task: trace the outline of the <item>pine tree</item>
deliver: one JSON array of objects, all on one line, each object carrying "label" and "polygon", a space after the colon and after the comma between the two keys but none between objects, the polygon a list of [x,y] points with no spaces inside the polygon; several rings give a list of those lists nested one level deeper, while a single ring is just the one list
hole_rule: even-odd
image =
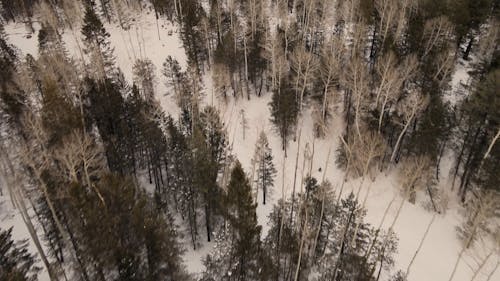
[{"label": "pine tree", "polygon": [[163,64],[162,74],[167,79],[166,83],[167,87],[173,88],[175,100],[180,107],[182,104],[181,100],[183,92],[182,90],[183,86],[183,83],[185,83],[187,78],[185,73],[182,71],[178,61],[170,56],[168,56]]},{"label": "pine tree", "polygon": [[278,89],[273,92],[272,99],[270,103],[271,111],[271,120],[277,128],[282,141],[282,148],[285,152],[286,156],[286,150],[288,139],[293,130],[292,130],[296,124],[296,121],[298,117],[298,102],[295,96],[295,93],[293,89],[285,79],[282,79],[281,84]]},{"label": "pine tree", "polygon": [[17,73],[16,66],[18,58],[17,53],[13,45],[9,44],[6,37],[2,23],[0,23],[0,102],[1,100],[0,109],[6,114],[5,119],[11,122],[17,123],[24,108],[26,98],[20,86],[16,82],[15,77]]},{"label": "pine tree", "polygon": [[47,77],[42,82],[42,123],[49,136],[48,145],[52,146],[61,142],[63,137],[67,135],[75,129],[82,127],[80,112],[67,98],[65,98],[54,81]]},{"label": "pine tree", "polygon": [[97,15],[92,5],[86,5],[85,15],[83,21],[82,31],[83,39],[85,46],[85,52],[90,55],[91,62],[96,65],[95,66],[96,77],[100,79],[116,77],[115,60],[114,53],[113,55],[114,50],[111,46],[109,40],[110,35],[106,30],[102,22]]},{"label": "pine tree", "polygon": [[233,95],[236,96],[239,92],[240,87],[236,78],[235,80],[235,74],[240,73],[242,67],[243,57],[243,52],[239,48],[237,37],[238,35],[229,30],[228,32],[222,35],[222,40],[217,46],[214,52],[214,64],[218,64],[224,66],[221,69],[225,70],[227,77],[229,77],[230,84],[233,91]]},{"label": "pine tree", "polygon": [[109,24],[111,21],[113,12],[114,12],[111,5],[111,0],[99,0],[100,2],[100,6],[102,15],[108,22]]},{"label": "pine tree", "polygon": [[181,250],[176,240],[176,233],[171,220],[168,215],[158,211],[152,200],[141,190],[137,188],[132,179],[105,173],[98,184],[106,204],[106,211],[102,210],[100,201],[95,194],[87,192],[79,184],[73,184],[70,188],[69,197],[67,202],[71,216],[70,222],[76,238],[84,254],[82,258],[86,260],[86,268],[93,280],[107,280],[112,277],[121,280],[149,280],[153,281],[166,280],[188,280],[188,276],[184,272],[180,257]]},{"label": "pine tree", "polygon": [[133,170],[134,164],[132,154],[134,150],[132,146],[137,145],[131,140],[135,139],[126,134],[128,114],[125,101],[121,92],[120,85],[109,79],[98,81],[87,79],[87,91],[86,95],[89,102],[87,109],[88,118],[94,122],[98,130],[104,144],[108,166],[111,171],[123,174],[127,173]]},{"label": "pine tree", "polygon": [[[369,224],[362,222],[367,212],[358,203],[352,192],[346,199],[342,199],[340,204],[336,208],[331,222],[334,228],[330,230],[327,236],[328,241],[326,245],[328,250],[325,255],[326,263],[321,268],[321,276],[318,280],[339,280],[343,281],[360,280],[372,280],[375,271],[384,268],[390,268],[394,263],[392,256],[395,252],[397,248],[397,241],[392,233],[386,234],[380,230],[372,229]],[[373,237],[383,237],[374,243],[370,243]],[[350,242],[354,239],[354,243]]]},{"label": "pine tree", "polygon": [[31,19],[33,16],[33,9],[38,0],[0,0],[0,11],[3,18],[8,21],[14,21],[18,20],[23,21],[28,18],[31,24]]},{"label": "pine tree", "polygon": [[231,253],[233,264],[228,265],[232,272],[227,280],[266,280],[261,278],[261,266],[259,263],[259,255],[261,255],[260,235],[261,231],[261,227],[257,225],[256,205],[253,201],[252,191],[250,184],[239,162],[236,162],[234,167],[231,173],[231,177],[227,188],[226,205],[228,219],[232,228],[232,242]]},{"label": "pine tree", "polygon": [[181,19],[180,17],[181,25],[181,37],[188,59],[188,64],[194,67],[197,73],[200,74],[203,72],[204,61],[206,58],[206,41],[203,35],[201,25],[202,19],[206,16],[202,6],[197,0],[187,0],[178,2],[182,2]]},{"label": "pine tree", "polygon": [[171,190],[171,196],[174,201],[174,207],[183,219],[187,219],[188,223],[189,234],[193,248],[196,249],[198,245],[199,232],[198,231],[198,218],[197,211],[200,199],[200,195],[194,184],[195,175],[192,172],[194,164],[187,137],[182,132],[178,125],[170,118],[167,121],[168,141],[167,158],[169,162],[167,172],[167,181]]},{"label": "pine tree", "polygon": [[500,151],[498,143],[492,147],[488,157],[484,159],[485,154],[496,135],[499,129],[500,123],[500,115],[496,109],[499,105],[499,89],[500,70],[496,69],[492,70],[478,78],[478,84],[469,98],[462,103],[461,108],[463,113],[459,136],[461,140],[459,146],[459,152],[457,156],[457,162],[454,171],[454,178],[460,175],[459,180],[459,192],[462,200],[465,201],[467,193],[475,186],[486,189],[498,190],[498,178],[495,171],[498,167],[499,151]]},{"label": "pine tree", "polygon": [[16,242],[12,240],[12,228],[3,231],[0,227],[0,280],[9,281],[38,281],[37,274],[40,268],[36,267],[35,264],[36,260],[34,256],[27,251],[27,240]]},{"label": "pine tree", "polygon": [[264,83],[264,73],[268,65],[267,61],[264,57],[265,47],[264,49],[265,41],[265,34],[266,32],[265,27],[259,25],[256,27],[256,31],[255,33],[248,43],[248,58],[250,58],[248,61],[248,71],[249,79],[253,84],[255,89],[256,95],[260,97]]},{"label": "pine tree", "polygon": [[462,43],[468,40],[466,47],[463,54],[463,59],[467,60],[475,40],[480,27],[486,21],[492,10],[492,4],[495,2],[491,0],[457,0],[450,3],[450,19],[453,21],[457,40],[458,49]]},{"label": "pine tree", "polygon": [[[220,210],[220,198],[221,190],[218,184],[217,180],[225,161],[227,141],[218,112],[214,107],[208,106],[200,113],[194,113],[200,116],[195,121],[195,125],[191,138],[191,142],[193,154],[193,165],[194,185],[201,194],[204,206],[205,220],[205,224],[207,235],[207,240],[210,241],[213,229],[214,217]],[[196,119],[196,116],[191,117]]]},{"label": "pine tree", "polygon": [[[298,258],[299,247],[300,241],[300,237],[295,228],[292,224],[290,219],[285,215],[290,214],[291,204],[292,204],[290,200],[284,201],[280,200],[273,208],[269,216],[268,224],[270,227],[267,235],[264,241],[265,248],[268,250],[272,260],[273,267],[273,280],[293,280],[292,273],[296,268],[295,263]],[[294,204],[297,204],[297,199]]]},{"label": "pine tree", "polygon": [[144,100],[150,103],[154,103],[155,93],[155,79],[156,81],[155,73],[156,69],[152,61],[148,59],[143,60],[139,59],[135,63],[133,67],[134,81],[138,86],[141,91]]},{"label": "pine tree", "polygon": [[274,177],[277,172],[273,163],[273,158],[271,149],[270,149],[267,137],[262,131],[256,144],[255,155],[253,161],[256,161],[257,165],[257,177],[256,181],[258,190],[262,190],[263,204],[266,205],[266,198],[274,184]]}]

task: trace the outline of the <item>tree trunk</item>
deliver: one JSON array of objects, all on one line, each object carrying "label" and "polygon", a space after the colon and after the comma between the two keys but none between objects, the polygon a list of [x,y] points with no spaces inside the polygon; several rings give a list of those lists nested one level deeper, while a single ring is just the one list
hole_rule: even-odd
[{"label": "tree trunk", "polygon": [[[326,121],[326,113],[327,101],[328,87],[328,83],[326,83],[324,87],[323,99],[322,108],[322,121],[325,125]],[[329,80],[329,76],[327,80],[328,82]]]},{"label": "tree trunk", "polygon": [[382,218],[377,229],[374,237],[370,244],[370,245],[365,255],[364,256],[364,262],[366,265],[366,262],[371,254],[371,253],[376,242],[378,238],[379,233],[382,226],[385,221],[387,215],[392,205],[395,201],[398,195],[399,194],[395,194],[389,203],[385,210]]},{"label": "tree trunk", "polygon": [[[205,204],[205,220],[207,235],[207,241],[210,242],[211,240],[211,236],[210,219],[210,213],[209,204],[207,201]],[[206,200],[208,200],[208,196],[206,196]]]},{"label": "tree trunk", "polygon": [[451,189],[453,190],[455,186],[455,181],[458,174],[464,153],[465,152],[466,142],[468,140],[469,136],[470,130],[467,130],[467,133],[464,139],[464,141],[459,154],[456,161],[457,162],[456,164],[452,182]]},{"label": "tree trunk", "polygon": [[247,93],[247,97],[249,101],[250,99],[250,92],[248,82],[248,61],[247,50],[246,37],[244,34],[243,36],[244,50],[244,54],[245,72],[245,82]]},{"label": "tree trunk", "polygon": [[52,266],[48,260],[39,238],[35,228],[32,222],[24,202],[23,196],[16,192],[15,197],[19,207],[20,207],[20,213],[22,218],[37,249],[37,251],[47,270],[50,280],[54,281],[55,280],[59,280],[53,270]]},{"label": "tree trunk", "polygon": [[371,45],[370,50],[370,56],[369,54],[371,68],[373,68],[373,67],[375,63],[375,46],[376,42],[377,26],[378,25],[374,24],[374,28],[373,29]]},{"label": "tree trunk", "polygon": [[414,262],[423,245],[425,240],[432,225],[437,215],[434,213],[431,220],[427,226],[427,227],[421,240],[407,268],[405,276],[408,278],[410,271],[410,269]]},{"label": "tree trunk", "polygon": [[396,154],[399,148],[399,146],[403,137],[403,136],[406,132],[413,118],[415,113],[413,111],[412,114],[408,120],[407,121],[403,129],[398,138],[392,153],[390,160],[391,163],[393,163],[396,157]]},{"label": "tree trunk", "polygon": [[[304,225],[302,232],[301,241],[299,249],[297,265],[296,268],[294,281],[298,281],[300,270],[302,256],[303,248],[305,242],[305,238],[307,231],[308,213],[306,208],[305,216],[305,220]],[[293,203],[292,201],[292,205],[293,207]]]},{"label": "tree trunk", "polygon": [[471,167],[470,168],[470,163],[474,155],[474,148],[476,144],[477,139],[481,130],[481,126],[479,126],[476,131],[473,138],[471,143],[469,152],[464,166],[464,170],[460,179],[459,193],[462,198],[462,203],[465,196],[465,192],[466,188],[465,187],[465,183],[466,179],[469,175]]},{"label": "tree trunk", "polygon": [[489,155],[493,147],[498,139],[499,139],[500,135],[500,126],[498,130],[498,131],[494,138],[493,139],[490,143],[486,152],[484,155],[479,168],[478,170],[480,170],[481,169],[484,162],[486,158],[488,158]]},{"label": "tree trunk", "polygon": [[446,140],[447,142],[446,138],[443,143],[442,142],[441,146],[439,150],[439,153],[436,165],[436,180],[439,180],[440,165],[442,157],[444,153],[444,151],[446,147]]},{"label": "tree trunk", "polygon": [[297,145],[297,149],[295,165],[294,179],[293,183],[292,196],[291,198],[292,202],[290,216],[290,225],[292,224],[293,220],[294,205],[295,205],[294,201],[295,197],[296,184],[297,172],[299,155],[300,149],[301,131],[299,131],[298,141]]},{"label": "tree trunk", "polygon": [[490,281],[492,277],[497,270],[500,265],[500,259],[497,259],[497,262],[494,268],[490,273],[488,276],[487,280],[485,281]]},{"label": "tree trunk", "polygon": [[474,39],[475,39],[473,35],[472,34],[468,43],[465,51],[463,57],[464,60],[468,60],[469,59],[469,55],[471,51],[474,41]]},{"label": "tree trunk", "polygon": [[343,237],[341,243],[341,247],[335,266],[333,273],[334,271],[334,278],[331,280],[337,280],[337,272],[339,271],[339,267],[342,261],[345,247],[345,242],[347,239],[348,230],[351,223],[352,219],[354,215],[355,208],[354,206],[350,213],[348,220],[344,229]]},{"label": "tree trunk", "polygon": [[384,98],[384,100],[382,104],[382,106],[379,117],[378,128],[378,132],[380,132],[383,118],[385,110],[385,106],[387,105],[388,98],[388,94],[386,94]]},{"label": "tree trunk", "polygon": [[475,233],[481,222],[481,218],[476,218],[472,226],[471,232],[470,232],[465,244],[463,245],[461,250],[458,255],[454,265],[453,270],[450,276],[449,281],[452,281],[456,272],[459,263],[462,257],[466,250],[469,246],[473,239]]},{"label": "tree trunk", "polygon": [[323,194],[322,199],[320,216],[319,221],[319,223],[315,237],[312,249],[311,249],[313,253],[312,254],[311,256],[314,257],[316,257],[315,256],[317,245],[321,231],[323,224],[324,209],[326,193],[326,190],[323,190]]},{"label": "tree trunk", "polygon": [[345,96],[346,100],[343,104],[347,107],[345,120],[346,124],[346,128],[345,132],[346,136],[349,136],[350,130],[350,123],[351,105],[351,94],[349,90],[344,91],[346,92]]},{"label": "tree trunk", "polygon": [[482,261],[479,266],[475,271],[474,269],[474,273],[471,279],[471,281],[475,281],[474,280],[485,265],[493,253],[495,251],[491,251]]}]

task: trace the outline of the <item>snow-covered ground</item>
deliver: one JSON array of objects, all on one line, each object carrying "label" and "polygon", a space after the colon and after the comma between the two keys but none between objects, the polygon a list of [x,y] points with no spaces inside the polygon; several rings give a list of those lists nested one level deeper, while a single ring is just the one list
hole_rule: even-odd
[{"label": "snow-covered ground", "polygon": [[[252,96],[250,100],[229,98],[227,103],[212,97],[213,93],[209,72],[204,76],[206,101],[218,107],[225,124],[232,150],[248,173],[252,170],[251,159],[254,153],[255,143],[261,130],[266,132],[272,149],[277,170],[274,189],[268,204],[262,206],[260,194],[258,201],[258,221],[263,227],[264,236],[268,229],[267,224],[267,217],[274,203],[280,198],[290,196],[293,183],[297,148],[299,152],[297,179],[297,191],[300,191],[300,183],[303,172],[304,147],[314,148],[313,166],[312,170],[315,177],[321,179],[326,168],[326,177],[336,188],[341,185],[344,173],[335,166],[335,151],[340,143],[338,137],[343,129],[340,116],[334,116],[328,135],[323,139],[313,139],[311,112],[306,110],[300,121],[300,146],[298,140],[289,142],[287,159],[283,157],[280,140],[271,123],[269,109],[270,94],[265,92],[261,98]],[[153,14],[144,13],[137,19],[130,32],[124,31],[116,25],[105,25],[110,34],[118,64],[130,82],[132,78],[132,67],[136,58],[148,58],[156,65],[157,79],[156,96],[164,110],[174,116],[178,115],[178,109],[170,96],[164,96],[167,91],[161,72],[162,64],[168,55],[177,59],[184,68],[186,64],[186,56],[176,27],[163,20],[159,20],[160,36],[158,36],[157,25]],[[430,230],[427,238],[411,269],[409,280],[414,281],[448,280],[461,247],[455,229],[461,222],[461,207],[455,200],[455,196],[451,194],[447,212],[437,216]],[[396,258],[396,269],[401,269],[405,271],[433,214],[422,207],[423,196],[414,205],[406,203],[394,229],[400,241]],[[374,182],[366,181],[360,197],[364,198],[368,186],[372,184],[366,205],[368,210],[366,220],[377,227],[388,204],[395,195],[399,194],[396,171],[392,171],[387,174],[382,173],[377,176]],[[12,210],[8,196],[0,196],[0,226],[4,228],[14,226],[14,239],[30,238],[17,210]],[[491,249],[477,248],[466,252],[458,267],[454,281],[471,281],[473,272]],[[26,38],[27,32],[23,24],[8,24],[6,29],[10,42],[14,44],[25,54],[37,55],[37,35]],[[212,245],[206,244],[195,252],[187,242],[184,258],[187,269],[194,274],[203,271],[201,259],[208,253]],[[474,280],[486,280],[500,257],[496,255],[491,257]],[[440,189],[449,190],[448,175],[452,161],[448,158],[442,163]],[[73,34],[68,31],[64,35],[68,51],[76,57],[79,57]],[[403,199],[399,197],[390,209],[384,225],[387,228],[395,215],[398,202]],[[359,186],[359,180],[349,180],[344,186],[344,195]],[[240,121],[242,108],[249,125],[244,138]],[[453,81],[453,90],[460,81],[467,78],[466,73],[458,73]],[[490,280],[500,280],[500,272],[496,272]],[[49,280],[46,274],[42,272],[40,280]],[[35,247],[31,245],[32,252],[36,252]],[[284,183],[285,194],[281,194]]]},{"label": "snow-covered ground", "polygon": [[[6,230],[12,227],[12,239],[16,241],[23,240],[29,240],[28,250],[33,254],[37,252],[35,245],[31,239],[27,228],[23,221],[22,217],[18,210],[13,208],[10,198],[1,177],[0,178],[0,189],[4,188],[3,189],[3,195],[0,195],[0,227],[2,230]],[[39,277],[39,281],[48,281],[50,280],[46,270],[45,269],[40,272]],[[43,268],[43,264],[40,260],[37,265],[38,267]],[[38,227],[37,231],[41,234],[41,227]],[[35,214],[31,214],[32,218]]]}]

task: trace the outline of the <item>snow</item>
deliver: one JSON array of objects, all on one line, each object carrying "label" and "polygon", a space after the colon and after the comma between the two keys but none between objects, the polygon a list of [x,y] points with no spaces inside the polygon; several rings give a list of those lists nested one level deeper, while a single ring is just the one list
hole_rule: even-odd
[{"label": "snow", "polygon": [[[0,195],[0,229],[4,230],[4,231],[12,227],[12,239],[15,241],[28,240],[28,248],[29,252],[33,254],[37,253],[35,245],[31,239],[28,231],[24,223],[21,215],[19,209],[15,209],[13,206],[7,191],[6,186],[0,176],[0,189],[2,189],[3,195]],[[49,281],[50,279],[46,270],[42,270],[38,276],[40,281]],[[43,264],[38,257],[38,262],[37,266],[43,269]],[[42,229],[37,229],[37,232],[41,233]],[[32,218],[35,214],[31,214]]]},{"label": "snow", "polygon": [[[229,97],[227,101],[219,100],[213,91],[210,72],[204,75],[205,89],[205,102],[218,108],[225,125],[232,151],[238,158],[246,172],[250,174],[252,167],[251,163],[257,139],[262,130],[267,134],[277,170],[274,189],[269,197],[269,203],[262,206],[260,195],[257,200],[258,221],[263,227],[263,236],[268,232],[267,217],[274,203],[281,198],[291,196],[297,151],[299,149],[296,192],[300,191],[300,184],[303,172],[308,170],[308,164],[302,168],[305,146],[314,147],[312,175],[320,180],[323,176],[323,172],[327,169],[326,178],[331,182],[333,187],[340,187],[344,173],[335,166],[335,152],[339,145],[339,135],[343,131],[342,116],[334,116],[329,132],[324,139],[313,139],[311,109],[304,112],[300,121],[300,147],[297,139],[288,143],[288,157],[284,158],[279,137],[271,124],[269,111],[270,93],[265,93],[259,98],[252,95],[250,99]],[[167,91],[161,71],[163,61],[169,55],[177,59],[184,69],[186,65],[186,56],[178,32],[178,28],[163,20],[159,21],[160,35],[159,39],[154,15],[143,13],[137,19],[130,32],[124,31],[116,25],[105,24],[110,36],[118,64],[128,80],[132,81],[132,67],[136,58],[148,58],[156,65],[157,79],[156,97],[164,110],[174,116],[178,115],[179,111],[172,98],[164,95]],[[423,246],[412,267],[409,277],[409,281],[436,280],[448,280],[461,247],[455,229],[461,222],[461,208],[452,193],[450,207],[446,213],[439,215],[434,222]],[[399,239],[399,244],[395,268],[405,271],[433,214],[423,208],[418,200],[416,205],[406,202],[402,212],[395,225],[395,231]],[[373,183],[365,182],[360,198],[364,198],[368,185],[373,184],[366,205],[368,210],[366,220],[375,226],[379,224],[387,205],[398,192],[398,181],[395,170],[387,174],[379,174]],[[0,226],[4,228],[14,226],[14,239],[29,238],[28,232],[17,210],[12,209],[7,196],[1,196],[1,216]],[[11,41],[25,54],[37,55],[37,35],[26,38],[27,31],[22,24],[8,24],[5,29]],[[477,249],[467,251],[459,265],[454,281],[463,281],[470,280],[481,259],[492,249]],[[184,242],[186,250],[183,257],[188,271],[197,274],[203,271],[202,260],[214,245],[205,243],[195,251],[188,242]],[[441,178],[438,188],[447,191],[449,187],[448,179],[449,171],[452,166],[451,157],[444,157],[441,169]],[[453,77],[451,93],[456,93],[460,82],[467,82],[466,67],[458,67]],[[64,35],[68,50],[75,57],[79,57],[74,36],[68,30]],[[485,280],[499,258],[498,255],[489,260],[475,280]],[[384,225],[387,229],[396,214],[396,208],[402,197],[398,197],[389,212]],[[249,126],[244,139],[240,122],[240,109],[244,109]],[[359,179],[347,181],[343,194],[347,194],[358,187]],[[496,272],[491,280],[500,280],[500,272]],[[45,272],[40,275],[40,280],[49,280]],[[35,253],[34,243],[30,243],[30,249]],[[453,102],[453,94],[449,94],[449,101]],[[283,177],[285,190],[282,195]]]},{"label": "snow", "polygon": [[462,60],[464,59],[459,58],[456,67],[455,71],[452,75],[451,79],[451,83],[452,87],[444,96],[444,100],[449,102],[451,106],[454,106],[464,98],[465,98],[465,89],[471,82],[470,76],[468,72],[470,69],[470,65],[473,60],[467,61]]}]

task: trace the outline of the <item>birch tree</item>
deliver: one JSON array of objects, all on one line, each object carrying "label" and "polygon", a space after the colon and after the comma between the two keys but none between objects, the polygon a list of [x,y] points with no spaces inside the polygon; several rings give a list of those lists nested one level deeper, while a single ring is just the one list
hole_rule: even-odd
[{"label": "birch tree", "polygon": [[356,132],[361,139],[361,120],[362,116],[365,112],[367,104],[367,97],[369,93],[369,87],[368,83],[369,79],[367,67],[363,60],[363,58],[357,55],[354,55],[349,62],[347,68],[343,77],[343,85],[354,99],[354,121]]},{"label": "birch tree", "polygon": [[314,55],[305,49],[306,48],[302,46],[295,49],[292,54],[291,59],[291,67],[294,71],[295,76],[294,81],[294,86],[296,93],[296,99],[299,106],[299,112],[302,112],[304,101],[304,95],[311,82],[313,73],[314,73],[318,65],[317,60]]},{"label": "birch tree", "polygon": [[[357,173],[362,177],[356,193],[356,200],[359,200],[359,196],[366,178],[373,164],[377,162],[377,158],[381,157],[384,155],[386,147],[385,142],[381,135],[379,133],[371,132],[363,133],[363,138],[358,140],[357,141],[355,135],[350,139],[357,144],[350,149],[353,151],[352,167],[357,170]],[[371,190],[372,184],[370,183],[368,187],[361,206],[361,210],[365,208],[367,200]],[[355,243],[357,237],[360,221],[358,220],[355,227],[353,238],[351,243]]]},{"label": "birch tree", "polygon": [[472,202],[473,214],[467,226],[464,230],[463,237],[463,243],[461,249],[458,254],[454,264],[453,269],[450,276],[448,280],[451,281],[453,280],[457,269],[460,262],[466,250],[470,248],[476,238],[481,227],[488,219],[491,215],[498,207],[498,195],[496,191],[492,190],[485,191],[481,191],[478,195],[476,199]]},{"label": "birch tree", "polygon": [[8,188],[12,203],[15,208],[19,208],[22,218],[28,230],[30,236],[36,247],[38,253],[46,269],[51,280],[56,280],[54,269],[45,252],[35,227],[29,214],[24,200],[27,195],[23,189],[25,185],[20,181],[22,180],[21,175],[18,174],[6,150],[3,141],[0,141],[0,174]]},{"label": "birch tree", "polygon": [[323,124],[326,124],[326,119],[330,104],[332,103],[331,99],[335,98],[331,95],[336,91],[332,89],[338,82],[340,74],[342,64],[344,52],[341,40],[332,39],[329,43],[325,44],[322,51],[322,56],[320,61],[319,72],[320,76],[323,86],[323,93],[321,111],[321,115]]},{"label": "birch tree", "polygon": [[423,36],[423,51],[421,57],[421,59],[425,58],[434,48],[447,44],[452,32],[452,25],[446,17],[442,16],[435,18],[431,19],[425,22]]},{"label": "birch tree", "polygon": [[264,56],[268,61],[267,65],[272,68],[270,69],[271,83],[271,89],[279,89],[279,87],[281,80],[284,76],[288,66],[284,54],[283,50],[281,47],[280,40],[277,34],[271,34],[267,31],[266,35],[265,52]]},{"label": "birch tree", "polygon": [[403,123],[400,125],[404,127],[403,128],[399,135],[392,152],[390,160],[391,163],[395,161],[398,150],[404,135],[407,131],[409,126],[417,115],[422,112],[423,109],[427,106],[429,99],[427,96],[423,97],[415,93],[414,93],[405,98],[405,102],[401,104],[401,109],[403,117]]},{"label": "birch tree", "polygon": [[[95,192],[105,207],[105,202],[103,197],[97,186],[91,178],[98,178],[105,166],[105,162],[103,157],[104,151],[87,133],[83,133],[78,131],[75,131],[64,138],[61,146],[57,148],[53,153],[54,157],[61,163],[61,172],[67,175],[67,180],[71,182],[81,182]],[[83,174],[84,176],[82,180],[79,179],[79,175]]]},{"label": "birch tree", "polygon": [[375,105],[377,109],[381,101],[381,106],[378,123],[378,130],[380,133],[382,122],[387,106],[396,101],[400,96],[403,84],[412,76],[417,66],[417,61],[415,56],[411,56],[405,59],[404,63],[397,65],[395,56],[392,52],[388,52],[384,57],[377,61],[375,68],[379,79],[378,87],[376,89],[376,96]]},{"label": "birch tree", "polygon": [[[392,233],[395,225],[407,200],[409,200],[411,195],[426,186],[430,171],[430,159],[425,156],[413,156],[404,160],[401,166],[402,167],[399,173],[400,185],[401,189],[400,189],[402,197],[392,221],[387,232]],[[382,226],[386,219],[390,209],[398,197],[397,192],[389,202],[385,210],[378,229]],[[372,240],[365,255],[366,260],[369,258],[376,243],[379,237],[379,231],[377,231]],[[383,240],[383,249],[388,242],[387,238]]]}]

